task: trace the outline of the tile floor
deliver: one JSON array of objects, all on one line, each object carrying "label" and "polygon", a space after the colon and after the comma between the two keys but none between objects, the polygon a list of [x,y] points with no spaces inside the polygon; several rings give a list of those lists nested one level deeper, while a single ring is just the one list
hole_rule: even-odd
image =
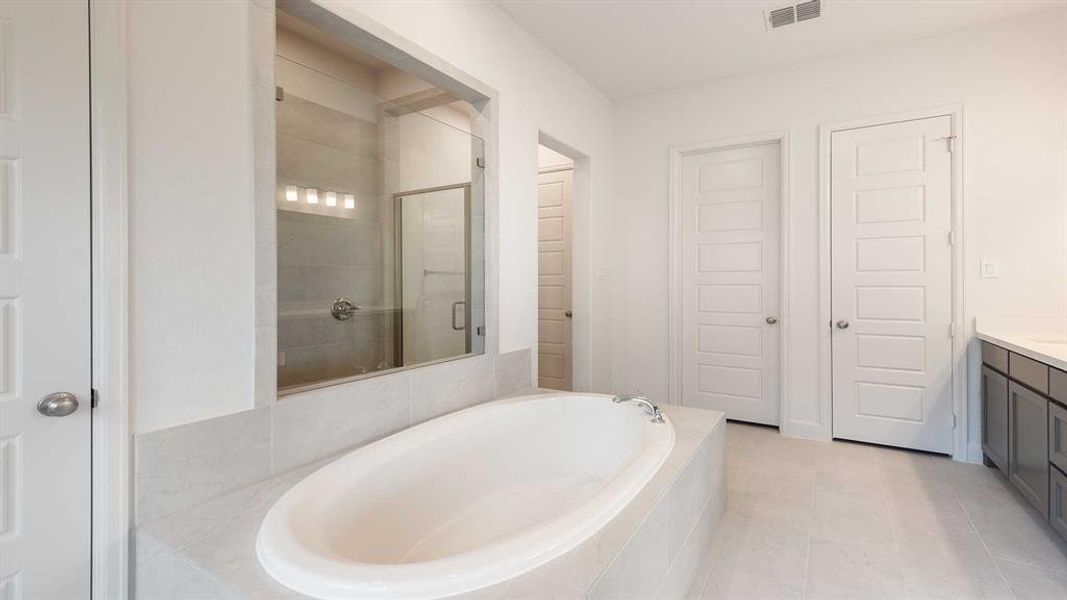
[{"label": "tile floor", "polygon": [[690,598],[1067,598],[1067,547],[996,471],[979,465],[960,464],[943,457],[845,442],[824,443],[784,438],[773,429],[730,423],[728,431],[728,501],[708,559],[689,593]]}]

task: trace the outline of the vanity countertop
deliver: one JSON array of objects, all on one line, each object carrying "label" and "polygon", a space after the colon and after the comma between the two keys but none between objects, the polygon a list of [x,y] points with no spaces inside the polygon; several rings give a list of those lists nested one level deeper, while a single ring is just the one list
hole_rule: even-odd
[{"label": "vanity countertop", "polygon": [[976,334],[978,338],[1016,353],[1046,364],[1067,372],[1067,339],[1064,335],[1053,332],[1034,332],[1012,331],[989,325],[979,322],[976,327]]}]

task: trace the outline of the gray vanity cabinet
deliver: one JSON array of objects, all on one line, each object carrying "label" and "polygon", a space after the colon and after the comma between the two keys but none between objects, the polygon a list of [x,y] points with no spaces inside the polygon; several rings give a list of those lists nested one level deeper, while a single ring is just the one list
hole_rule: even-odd
[{"label": "gray vanity cabinet", "polygon": [[1064,509],[1067,504],[1067,476],[1054,466],[1049,465],[1049,484],[1050,488],[1049,497],[1049,513],[1048,517],[1051,525],[1061,536],[1067,538],[1067,510]]},{"label": "gray vanity cabinet", "polygon": [[1009,438],[1008,381],[1007,377],[988,366],[983,365],[981,372],[981,383],[983,412],[982,449],[988,461],[992,463],[1007,476],[1008,470],[1008,460]]},{"label": "gray vanity cabinet", "polygon": [[1013,486],[1044,516],[1059,535],[1067,539],[1067,373],[1052,366],[983,340],[981,346],[982,451],[987,465],[997,467],[1006,474]]},{"label": "gray vanity cabinet", "polygon": [[1040,394],[1011,380],[1008,385],[1009,429],[1009,450],[1008,473],[1010,481],[1043,516],[1048,517],[1049,482],[1048,425],[1048,400]]}]

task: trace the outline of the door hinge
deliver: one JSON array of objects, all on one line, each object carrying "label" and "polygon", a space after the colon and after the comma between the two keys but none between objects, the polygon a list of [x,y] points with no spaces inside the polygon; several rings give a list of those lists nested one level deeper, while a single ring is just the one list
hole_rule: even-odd
[{"label": "door hinge", "polygon": [[954,431],[957,427],[957,418],[956,414],[952,414],[952,428]]},{"label": "door hinge", "polygon": [[482,157],[476,157],[475,160],[475,165],[479,168],[485,169],[485,159]]},{"label": "door hinge", "polygon": [[955,152],[956,148],[956,141],[958,136],[954,135],[948,135],[939,139],[946,141],[946,150],[951,153]]},{"label": "door hinge", "polygon": [[955,326],[954,322],[949,324],[949,338],[954,338],[955,334]]},{"label": "door hinge", "polygon": [[955,239],[954,230],[950,230],[948,233],[948,242],[950,246],[955,244]]},{"label": "door hinge", "polygon": [[98,405],[99,399],[99,393],[94,387],[91,391],[91,397],[90,404],[91,408],[95,409]]}]

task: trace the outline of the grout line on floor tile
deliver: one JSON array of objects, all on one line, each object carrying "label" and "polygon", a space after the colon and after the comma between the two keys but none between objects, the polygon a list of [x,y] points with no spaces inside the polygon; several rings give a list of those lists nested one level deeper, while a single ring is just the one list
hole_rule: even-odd
[{"label": "grout line on floor tile", "polygon": [[808,598],[808,591],[810,576],[811,550],[814,537],[809,530],[807,538],[807,543],[804,572],[804,583],[802,589],[802,598]]},{"label": "grout line on floor tile", "polygon": [[888,520],[895,548],[894,557],[902,583],[906,592],[910,593],[910,585],[904,566],[903,556],[901,546],[900,531],[894,513],[890,508],[886,499],[889,492],[888,478],[884,470],[880,470],[879,476],[880,486],[882,490],[881,498]]},{"label": "grout line on floor tile", "polygon": [[997,558],[993,555],[986,542],[983,536],[977,527],[969,511],[968,512],[960,500],[956,488],[951,489],[953,499],[956,503],[958,508],[962,511],[967,521],[993,565],[1002,582],[1012,598],[1017,598],[1014,588],[1010,585],[999,564]]}]

